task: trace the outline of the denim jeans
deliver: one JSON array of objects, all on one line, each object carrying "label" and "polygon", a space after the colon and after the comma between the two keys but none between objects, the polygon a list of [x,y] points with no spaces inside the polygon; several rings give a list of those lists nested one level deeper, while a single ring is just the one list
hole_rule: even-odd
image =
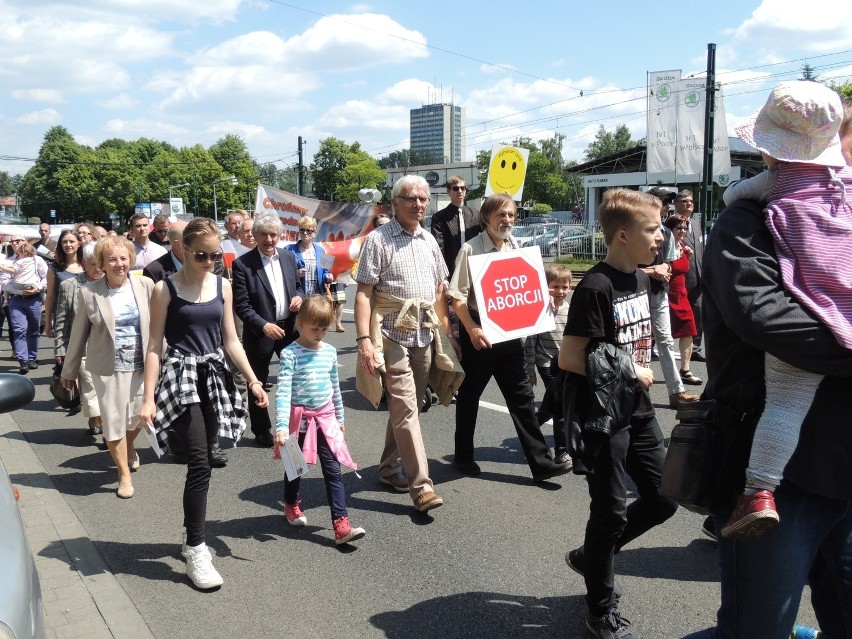
[{"label": "denim jeans", "polygon": [[[317,429],[317,453],[322,470],[326,491],[328,503],[331,511],[332,521],[347,515],[345,492],[340,465],[332,452],[322,431]],[[284,497],[285,503],[291,505],[297,503],[300,484],[300,476],[292,480],[286,480]],[[303,445],[306,433],[299,432],[299,446]]]},{"label": "denim jeans", "polygon": [[[595,461],[594,472],[587,477],[591,501],[583,548],[585,581],[587,592],[586,599],[590,614],[599,617],[604,615],[614,606],[613,595],[614,576],[613,557],[622,547],[651,528],[665,521],[673,515],[677,508],[676,503],[659,495],[662,467],[666,452],[662,433],[655,417],[638,419],[633,417],[628,426],[614,433],[603,446]],[[636,485],[639,497],[627,506],[627,474]]]},{"label": "denim jeans", "polygon": [[14,353],[17,360],[21,363],[37,360],[42,306],[41,297],[37,295],[28,296],[10,295],[8,303],[10,326],[14,332]]},{"label": "denim jeans", "polygon": [[[821,497],[784,481],[774,493],[781,522],[757,540],[735,541],[719,537],[719,557],[721,569],[721,606],[717,615],[717,627],[689,635],[686,639],[787,639],[795,622],[805,583],[811,585],[812,603],[824,639],[849,639],[852,635],[852,501]],[[721,530],[727,520],[726,516],[716,518],[716,529]]]}]

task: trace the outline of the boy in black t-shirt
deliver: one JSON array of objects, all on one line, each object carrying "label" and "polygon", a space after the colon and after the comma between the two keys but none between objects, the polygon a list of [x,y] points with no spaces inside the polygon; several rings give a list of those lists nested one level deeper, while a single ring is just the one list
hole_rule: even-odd
[{"label": "boy in black t-shirt", "polygon": [[[594,471],[587,478],[591,500],[584,545],[566,554],[568,565],[586,579],[588,613],[586,626],[593,635],[601,639],[634,639],[628,623],[618,612],[619,591],[614,582],[613,556],[627,543],[672,516],[677,504],[659,495],[660,478],[665,454],[664,443],[648,390],[653,383],[653,373],[648,367],[651,357],[652,329],[648,297],[649,278],[637,265],[653,263],[662,240],[660,229],[660,200],[651,195],[625,189],[614,189],[605,193],[599,209],[599,218],[607,245],[607,258],[588,271],[573,294],[559,357],[560,368],[585,376],[587,346],[592,339],[608,342],[626,350],[632,355],[637,383],[634,410],[628,425],[614,431],[601,448],[594,462]],[[628,472],[640,496],[627,507],[626,498],[626,476]]]}]

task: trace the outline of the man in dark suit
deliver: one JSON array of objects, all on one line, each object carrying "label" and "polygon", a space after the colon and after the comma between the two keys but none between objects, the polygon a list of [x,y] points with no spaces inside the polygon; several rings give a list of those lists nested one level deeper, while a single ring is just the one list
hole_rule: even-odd
[{"label": "man in dark suit", "polygon": [[169,252],[150,263],[143,270],[143,274],[151,279],[156,283],[175,273],[182,268],[184,260],[184,252],[181,238],[187,222],[179,221],[175,221],[169,228],[167,232],[168,244],[170,248]]},{"label": "man in dark suit", "polygon": [[431,231],[437,241],[451,277],[454,271],[456,258],[463,243],[470,240],[481,232],[479,216],[465,204],[467,189],[464,179],[459,176],[453,176],[447,179],[446,187],[452,203],[432,216]]},{"label": "man in dark suit", "polygon": [[[272,353],[279,354],[282,349],[295,340],[295,317],[302,303],[303,289],[297,271],[295,256],[291,251],[276,248],[282,228],[279,217],[267,213],[254,222],[253,233],[258,246],[235,260],[233,264],[233,290],[235,311],[243,323],[243,345],[251,367],[260,381],[267,382]],[[259,408],[253,402],[249,402],[249,413],[252,431],[258,444],[267,447],[272,447],[271,422],[267,408]]]},{"label": "man in dark suit", "polygon": [[684,242],[692,249],[694,254],[690,261],[689,269],[685,278],[689,301],[692,308],[698,333],[693,339],[693,349],[692,360],[705,361],[703,342],[703,329],[701,307],[701,271],[704,247],[703,231],[700,227],[700,215],[695,215],[694,196],[692,191],[684,189],[677,194],[675,201],[675,212],[689,220],[689,226]]}]

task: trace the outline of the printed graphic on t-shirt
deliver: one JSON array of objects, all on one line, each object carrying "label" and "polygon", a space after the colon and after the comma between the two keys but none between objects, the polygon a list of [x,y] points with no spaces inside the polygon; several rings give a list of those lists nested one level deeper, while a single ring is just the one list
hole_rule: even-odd
[{"label": "printed graphic on t-shirt", "polygon": [[613,313],[616,329],[616,343],[632,354],[633,362],[647,367],[651,359],[652,331],[651,317],[648,296],[645,290],[614,300],[613,305]]}]

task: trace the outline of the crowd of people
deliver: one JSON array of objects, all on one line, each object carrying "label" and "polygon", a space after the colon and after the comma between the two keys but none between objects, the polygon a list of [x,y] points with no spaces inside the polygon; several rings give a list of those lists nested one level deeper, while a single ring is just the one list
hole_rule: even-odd
[{"label": "crowd of people", "polygon": [[[480,397],[493,376],[505,401],[534,482],[575,471],[586,476],[591,503],[583,541],[566,553],[566,561],[585,581],[588,632],[601,639],[636,637],[619,607],[623,592],[615,577],[614,557],[622,548],[675,514],[677,503],[659,493],[666,446],[650,396],[652,350],[658,353],[672,408],[699,399],[683,386],[704,384],[690,369],[690,361],[707,359],[708,383],[702,396],[738,418],[727,424],[742,464],[724,468],[711,529],[719,531],[721,598],[717,627],[690,636],[694,639],[806,636],[794,626],[803,588],[808,583],[824,639],[852,638],[852,437],[840,398],[851,390],[852,303],[846,300],[852,222],[852,107],[819,83],[794,82],[777,86],[764,107],[739,128],[740,135],[761,152],[770,170],[727,189],[726,205],[705,243],[691,191],[609,189],[597,213],[608,251],[574,288],[570,269],[554,264],[545,270],[555,330],[492,344],[482,327],[469,261],[475,256],[518,249],[512,234],[517,212],[511,197],[500,193],[484,199],[477,214],[465,204],[467,184],[457,175],[446,181],[450,204],[433,216],[431,233],[421,224],[430,200],[430,185],[420,176],[402,176],[391,189],[392,216],[377,217],[353,271],[357,389],[375,406],[387,401],[386,436],[378,462],[378,481],[411,498],[414,509],[427,513],[445,504],[431,477],[419,419],[428,385],[444,405],[456,402],[454,467],[463,475],[477,475],[475,432]],[[311,217],[299,220],[299,241],[283,247],[281,219],[233,212],[226,217],[224,239],[211,219],[199,218],[183,223],[137,214],[130,219],[131,240],[84,222],[52,239],[45,223],[35,244],[13,236],[14,257],[0,260],[0,274],[21,375],[36,367],[42,313],[66,389],[78,385],[91,434],[102,435],[118,473],[117,497],[133,498],[132,472],[141,466],[134,442],[143,427],[185,461],[183,554],[191,582],[205,591],[224,583],[204,539],[211,468],[226,462],[219,440],[235,445],[249,424],[257,445],[283,451],[295,441],[308,463],[321,463],[336,544],[352,543],[367,533],[349,522],[340,466],[358,468],[347,449],[337,353],[324,339],[330,327],[342,332],[342,299],[331,292],[334,279]],[[291,526],[305,526],[297,476],[286,477],[283,515]],[[533,386],[538,380],[559,392],[564,410],[537,411]],[[269,410],[270,366],[274,355],[280,359],[273,419]],[[549,448],[541,426],[553,417],[555,451]],[[639,497],[628,501],[628,476]]]}]

